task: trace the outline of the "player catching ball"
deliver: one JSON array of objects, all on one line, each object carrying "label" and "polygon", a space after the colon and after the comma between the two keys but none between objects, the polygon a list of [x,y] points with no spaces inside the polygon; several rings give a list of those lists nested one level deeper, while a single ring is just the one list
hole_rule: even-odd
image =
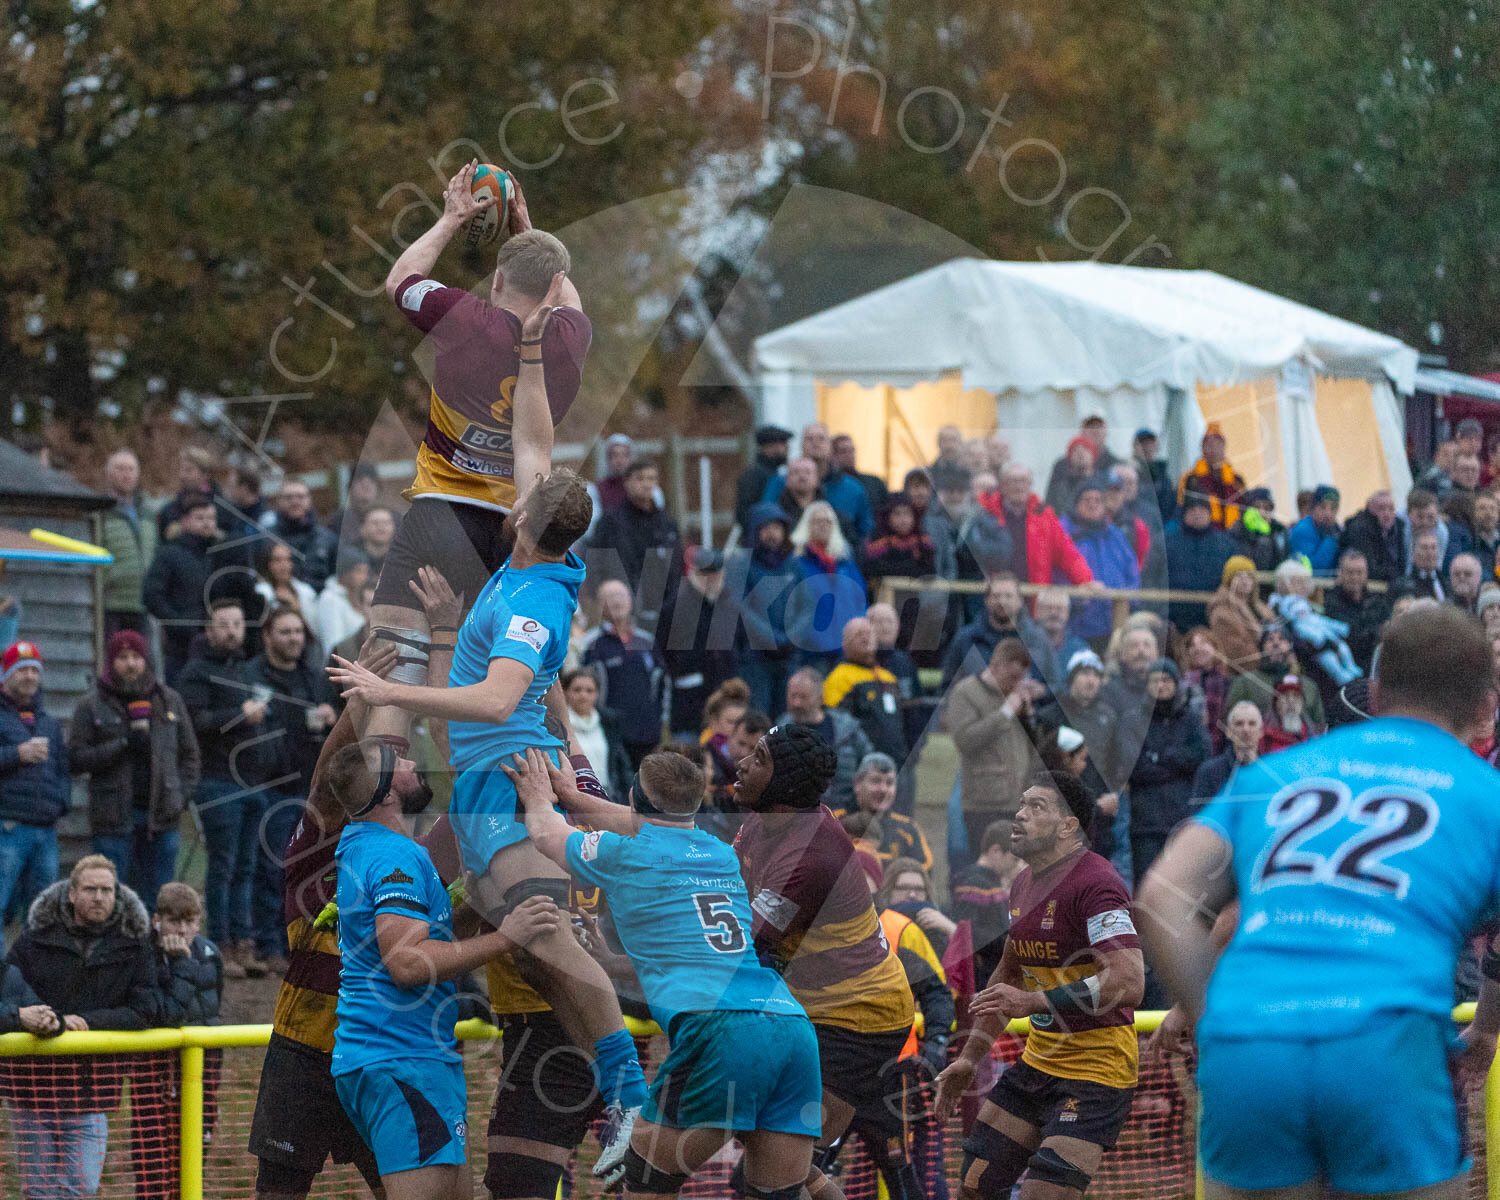
[{"label": "player catching ball", "polygon": [[[510,237],[499,249],[487,299],[442,284],[430,275],[445,246],[466,224],[494,202],[491,194],[470,191],[477,163],[468,163],[447,183],[442,216],[398,257],[385,280],[387,294],[410,322],[427,335],[419,359],[431,386],[428,424],[416,457],[416,477],[403,494],[412,503],[383,564],[370,617],[370,627],[402,650],[392,679],[418,685],[425,683],[427,648],[433,634],[448,642],[455,630],[430,630],[409,589],[421,565],[434,564],[469,606],[511,551],[512,535],[505,520],[516,504],[518,471],[513,441],[513,403],[524,357],[536,358],[551,422],[561,417],[575,400],[592,331],[577,292],[565,276],[571,265],[567,249],[555,236],[532,228],[523,194],[511,179]],[[390,707],[373,715],[369,733],[401,743],[409,731],[409,715]],[[551,319],[523,356],[523,320],[537,309],[561,272],[561,291],[550,300]]]},{"label": "player catching ball", "polygon": [[[1238,768],[1223,791],[1177,835],[1144,881],[1137,910],[1151,959],[1178,1003],[1170,1024],[1197,1028],[1201,1162],[1209,1200],[1268,1195],[1293,1200],[1335,1193],[1459,1200],[1470,1188],[1451,1067],[1460,1056],[1477,1080],[1490,1069],[1500,1028],[1500,957],[1490,948],[1475,1017],[1460,1039],[1451,1017],[1455,968],[1468,935],[1500,907],[1500,776],[1467,746],[1495,717],[1490,648],[1478,623],[1457,608],[1433,607],[1394,619],[1381,644],[1369,698],[1374,717]],[[1240,923],[1220,956],[1212,938],[1213,918],[1238,898]]]},{"label": "player catching ball", "polygon": [[978,1019],[958,1059],[939,1075],[935,1113],[944,1122],[973,1083],[976,1068],[1010,1020],[1030,1016],[1031,1027],[1021,1061],[999,1076],[965,1144],[960,1191],[964,1200],[1005,1200],[1022,1176],[1021,1200],[1052,1200],[1081,1195],[1129,1115],[1139,1070],[1133,1010],[1144,990],[1144,965],[1123,883],[1108,862],[1088,849],[1084,831],[1092,824],[1093,802],[1073,775],[1052,771],[1026,789],[1013,824],[1011,851],[1026,863],[1011,888],[1010,931],[999,967],[970,1007]]}]

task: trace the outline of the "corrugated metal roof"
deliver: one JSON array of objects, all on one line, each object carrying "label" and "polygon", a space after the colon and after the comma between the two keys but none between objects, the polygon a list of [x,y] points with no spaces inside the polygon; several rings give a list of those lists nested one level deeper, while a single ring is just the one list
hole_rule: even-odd
[{"label": "corrugated metal roof", "polygon": [[14,507],[19,501],[45,501],[55,508],[60,502],[84,512],[107,507],[112,503],[110,499],[79,482],[68,474],[43,466],[32,456],[8,441],[0,440],[0,501]]}]

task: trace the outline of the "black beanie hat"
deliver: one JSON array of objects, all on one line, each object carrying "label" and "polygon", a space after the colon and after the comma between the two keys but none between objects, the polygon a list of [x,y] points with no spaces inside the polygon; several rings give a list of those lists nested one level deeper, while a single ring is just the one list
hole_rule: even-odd
[{"label": "black beanie hat", "polygon": [[812,809],[819,804],[837,770],[837,755],[818,733],[806,726],[793,723],[773,727],[765,736],[773,764],[773,776],[761,803],[781,803],[793,808]]}]

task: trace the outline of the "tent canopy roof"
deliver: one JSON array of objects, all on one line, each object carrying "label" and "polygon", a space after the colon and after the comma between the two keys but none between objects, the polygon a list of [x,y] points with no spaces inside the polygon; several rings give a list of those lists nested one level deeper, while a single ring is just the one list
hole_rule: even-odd
[{"label": "tent canopy roof", "polygon": [[1266,377],[1295,361],[1324,376],[1387,378],[1399,393],[1411,392],[1419,355],[1396,339],[1213,273],[1087,263],[1024,263],[958,258],[757,338],[756,363],[759,369],[865,382],[930,379],[949,371],[961,371],[965,385],[990,391],[1092,388],[1102,391],[1167,386],[1191,392],[1195,384],[1235,384]]}]

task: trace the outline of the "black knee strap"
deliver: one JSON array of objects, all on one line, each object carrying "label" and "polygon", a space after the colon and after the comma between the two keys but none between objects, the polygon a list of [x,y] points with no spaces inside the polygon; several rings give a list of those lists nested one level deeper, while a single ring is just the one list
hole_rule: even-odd
[{"label": "black knee strap", "polygon": [[1028,1178],[1081,1192],[1087,1189],[1091,1181],[1091,1176],[1064,1159],[1053,1148],[1043,1145],[1030,1159],[1027,1166]]},{"label": "black knee strap", "polygon": [[815,1146],[813,1150],[811,1165],[824,1175],[829,1175],[833,1171],[843,1144],[843,1138],[839,1138],[826,1146]]},{"label": "black knee strap", "polygon": [[744,1194],[753,1200],[800,1200],[805,1187],[805,1181],[796,1183],[778,1188],[765,1188],[746,1183]]},{"label": "black knee strap", "polygon": [[488,1155],[484,1183],[493,1200],[553,1200],[564,1169],[562,1165],[526,1155],[503,1152],[492,1152]]},{"label": "black knee strap", "polygon": [[507,914],[531,897],[542,896],[549,898],[562,910],[568,910],[571,889],[569,880],[565,878],[537,878],[522,881],[507,889],[502,898],[502,910]]},{"label": "black knee strap", "polygon": [[1006,1200],[1027,1167],[1031,1151],[993,1127],[980,1122],[975,1124],[965,1143],[960,1179],[963,1186],[974,1191],[983,1200]]},{"label": "black knee strap", "polygon": [[626,1150],[623,1180],[628,1192],[676,1195],[688,1181],[689,1175],[666,1172],[647,1162],[632,1146]]}]

